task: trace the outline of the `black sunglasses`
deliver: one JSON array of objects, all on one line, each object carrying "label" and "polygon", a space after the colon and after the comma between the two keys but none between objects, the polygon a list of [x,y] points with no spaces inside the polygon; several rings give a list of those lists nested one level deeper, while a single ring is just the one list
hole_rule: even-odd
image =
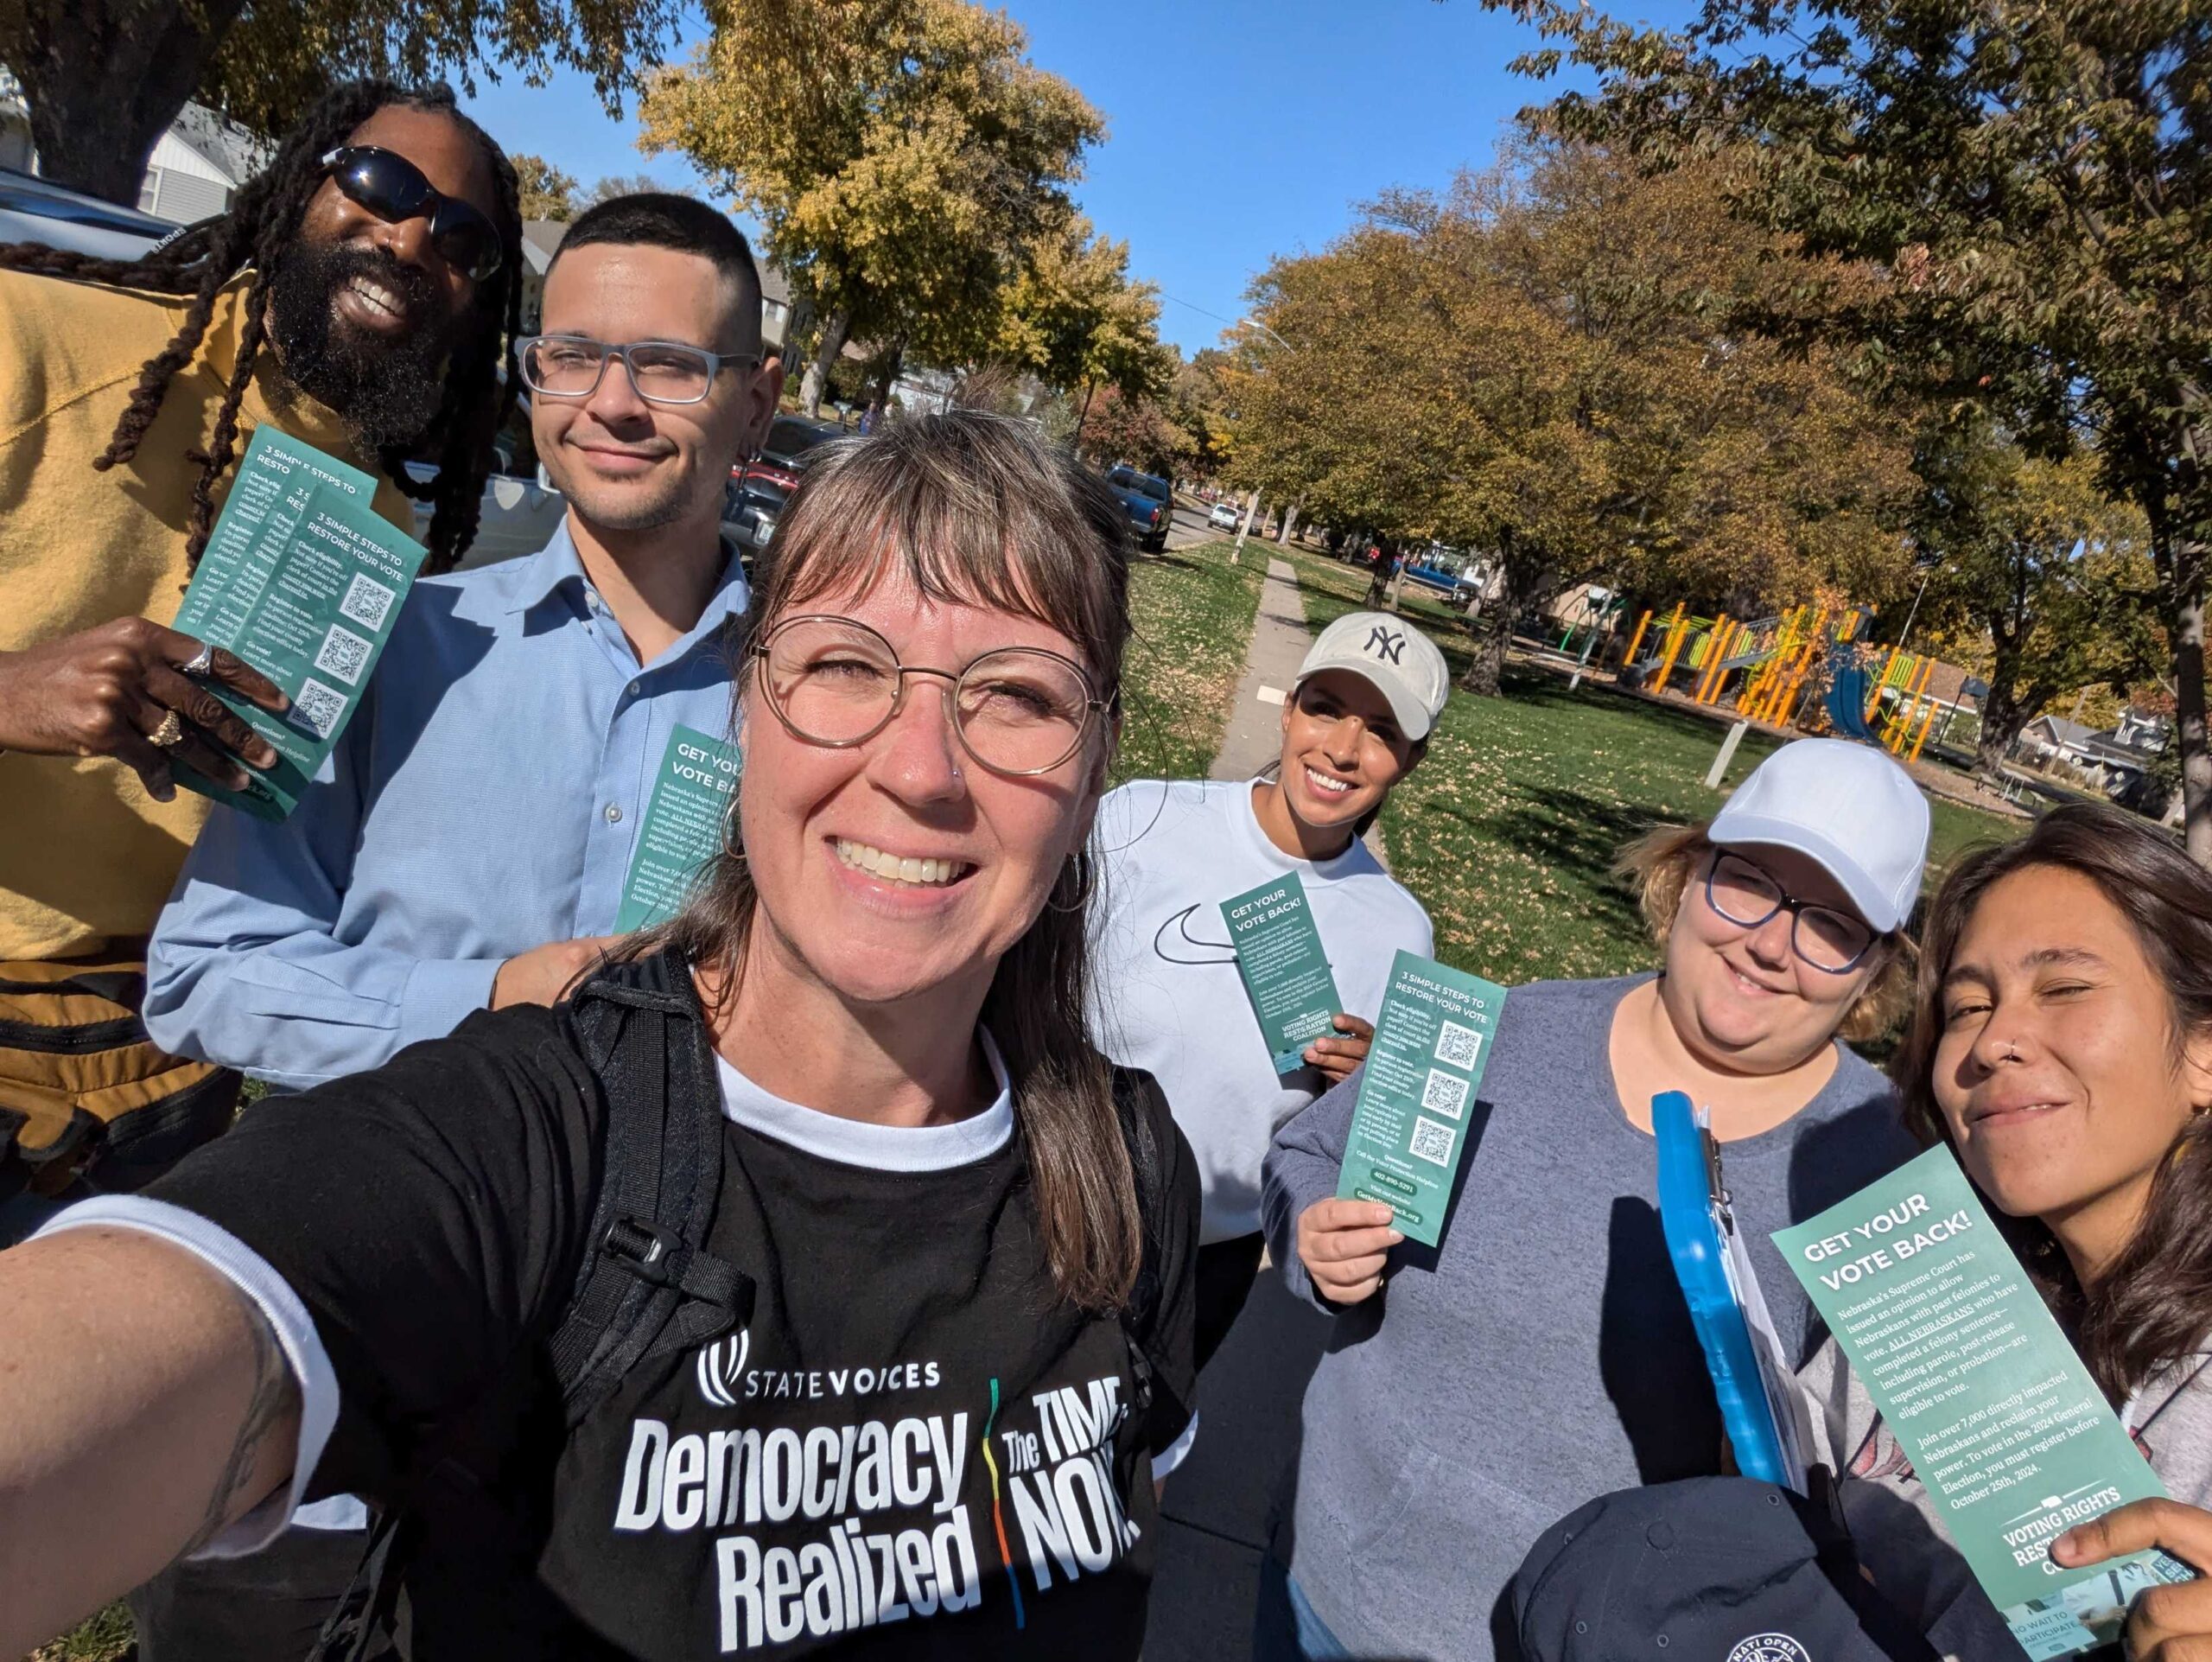
[{"label": "black sunglasses", "polygon": [[348,146],[334,150],[321,158],[321,164],[346,199],[390,224],[420,217],[428,219],[429,241],[447,264],[480,283],[499,271],[503,261],[500,236],[493,223],[474,206],[439,193],[412,162],[392,152],[374,146]]}]

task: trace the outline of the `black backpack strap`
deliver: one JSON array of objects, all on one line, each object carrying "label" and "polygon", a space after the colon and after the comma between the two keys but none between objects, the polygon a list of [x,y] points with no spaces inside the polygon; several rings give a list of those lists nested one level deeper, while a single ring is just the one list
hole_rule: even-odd
[{"label": "black backpack strap", "polygon": [[712,1050],[687,970],[667,953],[595,977],[576,993],[570,1019],[607,1104],[603,1166],[587,1251],[564,1315],[551,1340],[550,1355],[569,1423],[574,1424],[646,1355],[695,1347],[750,1318],[753,1281],[705,1250],[720,1189],[723,1117]]},{"label": "black backpack strap", "polygon": [[[704,1249],[719,1198],[723,1117],[712,1050],[686,965],[672,953],[603,970],[573,996],[569,1020],[607,1105],[601,1171],[584,1255],[550,1345],[565,1421],[573,1426],[646,1355],[696,1347],[750,1318],[754,1290],[751,1279]],[[498,1507],[498,1459],[486,1451],[487,1410],[514,1382],[507,1379],[426,1441],[390,1505],[376,1512],[361,1567],[310,1652],[310,1662],[358,1662],[373,1639],[392,1628],[404,1572],[419,1548],[428,1510]]]}]

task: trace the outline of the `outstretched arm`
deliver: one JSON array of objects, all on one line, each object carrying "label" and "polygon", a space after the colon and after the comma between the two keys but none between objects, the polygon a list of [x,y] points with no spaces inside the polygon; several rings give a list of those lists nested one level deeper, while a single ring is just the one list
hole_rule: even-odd
[{"label": "outstretched arm", "polygon": [[276,1489],[290,1474],[298,1444],[300,1390],[265,1319],[225,1277],[182,1249],[148,1234],[90,1226],[58,1233],[0,1253],[0,1657],[23,1654],[214,1535]]}]

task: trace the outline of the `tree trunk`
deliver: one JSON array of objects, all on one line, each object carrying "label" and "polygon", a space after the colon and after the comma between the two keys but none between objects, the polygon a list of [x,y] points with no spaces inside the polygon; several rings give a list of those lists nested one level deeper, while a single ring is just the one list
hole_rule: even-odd
[{"label": "tree trunk", "polygon": [[1509,538],[1502,544],[1497,574],[1498,588],[1494,604],[1482,603],[1478,615],[1470,618],[1470,632],[1473,638],[1473,649],[1467,669],[1458,684],[1461,690],[1480,696],[1496,696],[1499,691],[1514,618],[1517,614],[1521,585],[1510,556]]},{"label": "tree trunk", "polygon": [[1294,538],[1303,498],[1293,500],[1286,510],[1281,522],[1274,538],[1279,544],[1286,543]]},{"label": "tree trunk", "polygon": [[805,371],[801,398],[805,414],[811,418],[818,418],[830,373],[847,342],[850,322],[849,313],[841,310],[827,317],[816,354]]},{"label": "tree trunk", "polygon": [[903,371],[904,339],[900,338],[891,348],[883,370],[879,378],[874,403],[887,420],[890,414],[893,389]]},{"label": "tree trunk", "polygon": [[2025,723],[2018,710],[1997,697],[1993,684],[1992,694],[1984,703],[1976,744],[1978,773],[1992,782],[2002,780],[2005,763]]},{"label": "tree trunk", "polygon": [[60,184],[124,206],[137,207],[149,155],[195,88],[204,67],[243,10],[243,0],[202,0],[195,16],[177,0],[96,0],[92,4],[29,7],[25,26],[28,50],[10,66],[22,84],[40,172]]},{"label": "tree trunk", "polygon": [[2169,627],[2174,659],[2177,735],[2181,748],[2185,847],[2200,863],[2212,864],[2212,753],[2208,753],[2204,656],[2203,549],[2188,539],[2179,539],[2168,561]]},{"label": "tree trunk", "polygon": [[2002,780],[2004,762],[2025,725],[2039,711],[2024,707],[2019,697],[2023,629],[2016,621],[1993,616],[1983,619],[1993,647],[1987,682],[1989,691],[1982,700],[1977,742],[1977,772],[1993,782]]},{"label": "tree trunk", "polygon": [[1084,396],[1073,438],[1072,447],[1079,457],[1083,453],[1084,430],[1096,387],[1096,381],[1086,381]]}]

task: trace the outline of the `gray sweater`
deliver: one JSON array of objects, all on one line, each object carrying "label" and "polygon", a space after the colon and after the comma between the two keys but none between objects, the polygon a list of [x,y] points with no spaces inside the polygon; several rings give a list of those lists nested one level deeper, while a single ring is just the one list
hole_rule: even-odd
[{"label": "gray sweater", "polygon": [[[1718,1408],[1656,1213],[1655,1149],[1623,1116],[1608,1058],[1612,1013],[1637,978],[1526,985],[1510,993],[1470,1128],[1458,1194],[1438,1251],[1401,1245],[1381,1294],[1342,1314],[1306,1397],[1288,1564],[1319,1616],[1356,1654],[1472,1660],[1493,1657],[1492,1621],[1510,1579],[1541,1531],[1591,1498],[1623,1487],[1717,1472],[1722,1437]],[[1815,1100],[1780,1128],[1724,1147],[1725,1175],[1782,1340],[1802,1360],[1821,1337],[1816,1320],[1767,1232],[1821,1212],[1916,1152],[1879,1073],[1840,1046],[1837,1072]],[[1295,1250],[1295,1221],[1309,1205],[1333,1194],[1359,1082],[1356,1074],[1281,1129],[1265,1166],[1262,1213],[1272,1254],[1299,1296],[1315,1298]]]}]

